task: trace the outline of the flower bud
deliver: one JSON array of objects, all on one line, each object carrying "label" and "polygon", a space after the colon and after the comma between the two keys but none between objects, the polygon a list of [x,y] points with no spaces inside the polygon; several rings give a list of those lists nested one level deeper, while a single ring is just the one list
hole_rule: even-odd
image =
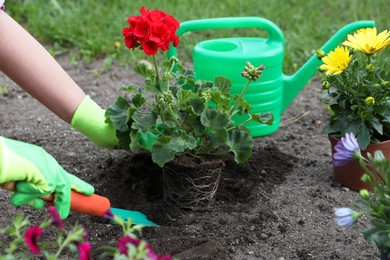
[{"label": "flower bud", "polygon": [[316,49],[316,54],[318,59],[321,60],[322,60],[322,58],[326,56],[326,54],[323,50],[319,49],[317,51]]},{"label": "flower bud", "polygon": [[331,86],[330,82],[326,81],[324,81],[322,85],[323,89],[327,90],[327,88],[328,90]]},{"label": "flower bud", "polygon": [[374,73],[376,70],[375,66],[373,64],[369,64],[366,66],[366,70],[371,73]]},{"label": "flower bud", "polygon": [[250,62],[246,62],[246,65],[244,66],[244,70],[245,71],[241,72],[241,75],[251,81],[257,81],[262,73],[262,69],[263,71],[265,68],[264,64],[258,67],[254,67]]},{"label": "flower bud", "polygon": [[366,189],[361,189],[359,193],[362,198],[368,200],[370,196],[370,194],[368,190]]},{"label": "flower bud", "polygon": [[383,81],[381,84],[381,86],[386,88],[386,87],[390,86],[390,81]]},{"label": "flower bud", "polygon": [[365,99],[365,104],[368,106],[373,106],[375,103],[375,99],[372,97],[370,96]]},{"label": "flower bud", "polygon": [[368,174],[364,174],[361,178],[361,182],[362,181],[366,183],[370,183],[371,181],[371,179],[369,175]]}]

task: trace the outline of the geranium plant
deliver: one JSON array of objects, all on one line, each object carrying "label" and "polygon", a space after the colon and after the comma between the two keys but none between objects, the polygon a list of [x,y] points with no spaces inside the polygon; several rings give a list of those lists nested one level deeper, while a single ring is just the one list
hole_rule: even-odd
[{"label": "geranium plant", "polygon": [[348,132],[338,143],[335,148],[336,152],[334,155],[335,161],[338,165],[342,165],[352,160],[358,160],[365,172],[361,179],[374,189],[370,192],[365,189],[361,189],[358,195],[359,202],[356,205],[357,211],[347,207],[343,208],[336,208],[335,213],[337,222],[341,227],[346,228],[350,227],[356,221],[361,217],[365,215],[369,217],[372,226],[363,232],[364,237],[367,242],[377,247],[386,258],[390,257],[390,168],[390,161],[384,157],[382,151],[377,151],[372,155],[368,153],[366,159],[362,154],[354,134]]},{"label": "geranium plant", "polygon": [[327,91],[321,100],[325,103],[330,113],[330,122],[323,128],[323,133],[333,135],[337,137],[343,136],[347,133],[352,132],[356,134],[358,143],[361,149],[365,149],[369,143],[375,143],[390,139],[390,83],[389,72],[384,70],[377,61],[379,53],[387,47],[390,43],[390,33],[386,30],[378,34],[376,28],[361,29],[347,36],[347,40],[327,55],[321,50],[317,51],[318,57],[325,63],[318,68],[325,73],[323,80],[323,88]]},{"label": "geranium plant", "polygon": [[[213,82],[196,79],[195,73],[191,69],[186,69],[180,61],[175,57],[164,59],[159,66],[156,57],[158,50],[167,51],[171,43],[175,47],[180,43],[176,31],[179,27],[179,22],[173,17],[159,10],[151,11],[142,7],[140,16],[133,16],[128,19],[129,26],[123,29],[126,46],[131,49],[142,49],[152,60],[151,64],[143,62],[134,67],[134,71],[141,75],[145,80],[144,86],[128,86],[120,89],[130,94],[130,101],[124,96],[119,97],[115,103],[107,109],[106,118],[116,128],[121,147],[137,152],[141,149],[149,151],[154,162],[162,167],[178,155],[183,154],[190,154],[194,156],[207,155],[213,155],[222,156],[233,152],[236,163],[242,163],[249,159],[252,154],[253,140],[248,129],[245,124],[252,120],[266,124],[272,124],[273,118],[271,113],[257,114],[250,114],[251,106],[245,101],[244,95],[250,82],[258,80],[265,67],[261,66],[256,67],[249,63],[243,65],[244,70],[241,75],[248,78],[248,82],[240,95],[231,96],[230,91],[231,82],[226,77],[217,77]],[[236,124],[231,118],[237,114],[247,116],[247,120],[241,124]]]}]

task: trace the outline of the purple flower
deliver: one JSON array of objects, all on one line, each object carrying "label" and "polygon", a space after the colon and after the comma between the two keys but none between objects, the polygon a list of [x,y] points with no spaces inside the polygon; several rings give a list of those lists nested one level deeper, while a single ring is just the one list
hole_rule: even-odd
[{"label": "purple flower", "polygon": [[34,226],[26,230],[24,237],[25,241],[29,248],[32,253],[38,254],[41,252],[40,248],[38,244],[38,240],[42,233],[42,229],[41,228],[37,226]]},{"label": "purple flower", "polygon": [[334,153],[333,158],[334,158],[333,163],[335,167],[341,166],[351,161],[355,158],[358,158],[360,154],[360,149],[356,139],[353,133],[346,133],[345,137],[342,137],[340,141],[338,141],[338,142],[334,148],[336,152]]},{"label": "purple flower", "polygon": [[79,253],[80,251],[79,259],[82,260],[89,260],[91,259],[89,253],[90,255],[91,248],[90,244],[88,242],[85,242],[81,243],[78,247]]},{"label": "purple flower", "polygon": [[114,215],[111,209],[109,209],[104,213],[103,217],[107,219],[114,219],[115,216]]},{"label": "purple flower", "polygon": [[64,226],[63,222],[59,214],[56,209],[56,208],[51,206],[50,208],[49,206],[49,213],[51,217],[52,221],[52,224],[60,228],[63,228]]},{"label": "purple flower", "polygon": [[349,208],[335,208],[334,213],[336,217],[337,224],[343,228],[347,228],[351,226],[354,223],[353,210]]}]

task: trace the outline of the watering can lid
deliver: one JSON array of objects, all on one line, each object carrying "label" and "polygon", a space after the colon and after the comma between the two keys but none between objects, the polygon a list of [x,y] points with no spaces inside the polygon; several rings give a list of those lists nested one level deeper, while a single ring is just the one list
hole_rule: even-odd
[{"label": "watering can lid", "polygon": [[250,61],[254,64],[263,64],[268,67],[282,64],[284,57],[284,49],[283,42],[268,41],[268,39],[256,37],[241,37],[237,38],[220,38],[203,41],[196,44],[193,50],[194,61],[197,60],[218,59],[227,61],[236,60],[242,62]]}]

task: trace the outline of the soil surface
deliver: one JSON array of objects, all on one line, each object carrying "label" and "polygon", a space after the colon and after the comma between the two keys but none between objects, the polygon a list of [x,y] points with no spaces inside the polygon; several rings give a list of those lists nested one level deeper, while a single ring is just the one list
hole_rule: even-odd
[{"label": "soil surface", "polygon": [[[112,207],[135,210],[146,214],[150,220],[158,223],[160,227],[147,227],[143,229],[142,237],[149,242],[159,254],[170,254],[182,259],[378,259],[379,255],[376,249],[366,243],[360,232],[369,225],[365,219],[345,231],[336,225],[333,214],[334,207],[351,206],[356,198],[356,193],[336,183],[333,176],[330,145],[326,135],[320,134],[328,115],[319,100],[321,93],[320,83],[315,80],[307,84],[282,115],[283,124],[274,134],[255,139],[254,156],[244,165],[228,163],[220,182],[215,205],[201,210],[181,210],[169,207],[162,201],[162,178],[161,169],[153,164],[147,154],[133,154],[127,151],[109,150],[98,147],[58,118],[5,76],[0,74],[0,85],[8,87],[8,94],[0,97],[0,135],[41,146],[54,156],[65,169],[94,185],[97,193],[110,199]],[[137,79],[131,70],[114,65],[109,71],[100,74],[102,67],[100,61],[87,65],[70,64],[65,56],[57,60],[87,94],[101,106],[106,107],[113,103],[119,94],[119,87],[137,83]],[[68,227],[78,222],[89,231],[94,260],[100,252],[96,248],[118,239],[121,235],[121,228],[101,218],[73,212],[65,222]],[[22,212],[38,223],[48,216],[46,210],[34,210],[25,205],[17,208],[8,203],[9,191],[0,190],[0,226],[5,227],[17,214]]]}]

